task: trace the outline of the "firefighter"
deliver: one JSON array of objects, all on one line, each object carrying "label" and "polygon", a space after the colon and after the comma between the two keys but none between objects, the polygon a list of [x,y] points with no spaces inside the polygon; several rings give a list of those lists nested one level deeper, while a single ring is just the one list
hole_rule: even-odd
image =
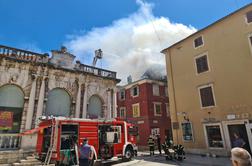
[{"label": "firefighter", "polygon": [[152,135],[150,135],[148,139],[148,144],[150,152],[150,156],[153,155],[154,155],[154,144],[155,146],[154,140]]},{"label": "firefighter", "polygon": [[160,135],[157,135],[157,144],[160,155],[162,154],[161,149],[161,140]]},{"label": "firefighter", "polygon": [[88,139],[86,138],[84,138],[83,143],[79,149],[80,154],[79,158],[79,162],[80,166],[89,166],[89,163],[92,161],[93,157],[93,153],[92,148],[88,143]]}]

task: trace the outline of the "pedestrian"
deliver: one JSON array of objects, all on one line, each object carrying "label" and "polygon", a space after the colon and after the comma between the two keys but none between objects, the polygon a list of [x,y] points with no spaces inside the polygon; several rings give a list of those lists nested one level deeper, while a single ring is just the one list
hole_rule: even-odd
[{"label": "pedestrian", "polygon": [[150,156],[153,155],[154,155],[154,147],[155,143],[154,145],[154,140],[152,135],[150,135],[148,139],[148,144],[150,152]]},{"label": "pedestrian", "polygon": [[246,143],[240,136],[238,133],[234,132],[233,135],[232,147],[237,147],[244,148],[244,147]]},{"label": "pedestrian", "polygon": [[160,135],[157,135],[157,144],[160,155],[162,154],[161,149],[161,140]]},{"label": "pedestrian", "polygon": [[233,148],[231,151],[231,155],[232,165],[235,166],[252,166],[251,156],[250,155],[248,151],[242,148],[236,147],[237,148]]},{"label": "pedestrian", "polygon": [[80,166],[89,166],[89,162],[93,159],[93,153],[92,148],[88,143],[88,139],[86,138],[84,138],[83,143],[79,149],[80,156],[79,157],[79,162]]}]

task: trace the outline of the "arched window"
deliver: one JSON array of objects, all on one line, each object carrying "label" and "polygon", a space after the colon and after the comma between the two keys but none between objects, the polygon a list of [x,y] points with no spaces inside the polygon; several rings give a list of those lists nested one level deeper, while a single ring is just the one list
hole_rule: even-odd
[{"label": "arched window", "polygon": [[71,99],[69,95],[65,90],[60,88],[57,88],[50,91],[49,90],[48,97],[46,107],[46,116],[51,116],[49,115],[58,116],[64,116],[66,117],[70,116],[70,113]]},{"label": "arched window", "polygon": [[94,119],[102,117],[102,101],[99,96],[95,95],[94,95],[90,97],[89,101],[87,114],[87,118]]},{"label": "arched window", "polygon": [[0,133],[19,133],[22,115],[24,103],[24,94],[23,92],[18,86],[9,84],[1,87],[0,88]]}]

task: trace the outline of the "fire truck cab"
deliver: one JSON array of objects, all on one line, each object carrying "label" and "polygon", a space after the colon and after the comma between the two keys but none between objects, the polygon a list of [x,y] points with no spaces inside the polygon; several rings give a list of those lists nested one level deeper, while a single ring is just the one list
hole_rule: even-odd
[{"label": "fire truck cab", "polygon": [[84,138],[87,138],[89,143],[92,147],[94,155],[92,164],[97,161],[102,161],[116,157],[123,158],[129,160],[137,154],[136,137],[138,132],[136,127],[132,124],[122,121],[114,119],[112,120],[98,120],[84,119],[57,117],[50,118],[46,117],[47,118],[41,118],[41,121],[39,125],[39,129],[37,141],[37,152],[40,158],[46,163],[50,163],[72,165],[78,165],[78,149],[81,145]]}]

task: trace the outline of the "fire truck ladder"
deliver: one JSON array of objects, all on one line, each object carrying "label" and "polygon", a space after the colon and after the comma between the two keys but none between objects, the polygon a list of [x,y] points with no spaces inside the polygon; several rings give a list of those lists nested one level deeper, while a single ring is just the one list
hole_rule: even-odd
[{"label": "fire truck ladder", "polygon": [[51,158],[55,145],[55,143],[56,143],[54,139],[55,135],[55,128],[56,130],[55,124],[52,124],[51,135],[50,141],[50,145],[47,152],[45,160],[43,166],[48,165],[50,164]]}]

